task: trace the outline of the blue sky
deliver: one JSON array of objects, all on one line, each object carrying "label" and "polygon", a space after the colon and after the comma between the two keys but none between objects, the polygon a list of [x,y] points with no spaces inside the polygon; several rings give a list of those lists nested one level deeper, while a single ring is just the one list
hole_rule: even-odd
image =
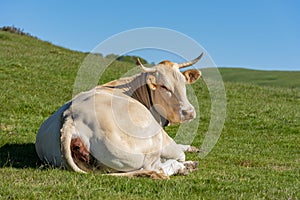
[{"label": "blue sky", "polygon": [[[194,39],[205,48],[218,66],[237,67],[271,70],[300,70],[300,1],[294,0],[253,0],[249,1],[231,0],[165,1],[161,0],[141,1],[116,1],[112,0],[108,1],[50,1],[30,0],[22,1],[9,0],[0,2],[0,26],[13,25],[41,39],[66,48],[86,52],[90,51],[103,41],[111,36],[130,29],[146,27],[161,27],[178,31]],[[159,62],[162,55],[156,55],[148,58],[150,62]]]}]

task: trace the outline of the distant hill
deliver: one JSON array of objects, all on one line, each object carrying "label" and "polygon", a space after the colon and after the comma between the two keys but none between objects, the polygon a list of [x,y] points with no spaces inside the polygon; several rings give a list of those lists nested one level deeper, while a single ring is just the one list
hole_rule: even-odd
[{"label": "distant hill", "polygon": [[300,88],[300,71],[268,71],[254,70],[239,68],[220,68],[220,72],[222,75],[224,81],[229,82],[233,82],[250,83],[259,85],[264,86],[281,87],[296,88]]}]

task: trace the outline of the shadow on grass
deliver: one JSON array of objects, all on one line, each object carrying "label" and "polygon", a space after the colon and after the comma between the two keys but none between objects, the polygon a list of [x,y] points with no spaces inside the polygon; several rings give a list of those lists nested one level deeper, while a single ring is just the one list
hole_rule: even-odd
[{"label": "shadow on grass", "polygon": [[40,164],[40,162],[36,153],[35,149],[35,145],[32,143],[29,143],[25,144],[5,144],[4,146],[0,147],[0,168],[6,167],[21,168],[37,168]]}]

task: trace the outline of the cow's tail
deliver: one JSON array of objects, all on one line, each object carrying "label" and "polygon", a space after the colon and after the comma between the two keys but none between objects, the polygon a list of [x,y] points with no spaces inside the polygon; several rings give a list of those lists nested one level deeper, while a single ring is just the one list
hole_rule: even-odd
[{"label": "cow's tail", "polygon": [[72,135],[76,133],[76,131],[70,110],[68,108],[63,114],[63,125],[61,129],[61,151],[62,159],[64,164],[67,168],[76,172],[86,173],[86,172],[79,168],[74,161],[72,157],[71,150],[70,146],[71,146]]}]

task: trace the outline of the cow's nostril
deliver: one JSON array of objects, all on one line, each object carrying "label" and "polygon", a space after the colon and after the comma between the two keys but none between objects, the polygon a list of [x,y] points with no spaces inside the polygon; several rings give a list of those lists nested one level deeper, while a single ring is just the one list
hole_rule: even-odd
[{"label": "cow's nostril", "polygon": [[183,116],[187,115],[191,115],[195,112],[194,111],[193,109],[190,109],[186,110],[182,110],[182,115],[185,115]]},{"label": "cow's nostril", "polygon": [[182,110],[182,114],[185,115],[187,115],[188,111],[187,113],[187,110]]},{"label": "cow's nostril", "polygon": [[186,109],[188,110],[183,110],[181,111],[182,115],[183,116],[185,120],[194,119],[195,117],[195,113],[194,109]]}]

